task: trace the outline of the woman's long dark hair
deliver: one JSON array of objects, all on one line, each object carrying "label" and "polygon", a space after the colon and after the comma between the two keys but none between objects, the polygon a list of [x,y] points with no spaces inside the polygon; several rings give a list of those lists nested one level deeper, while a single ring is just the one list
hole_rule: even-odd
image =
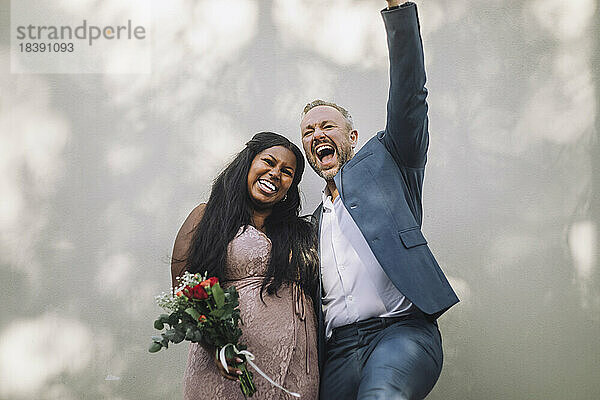
[{"label": "woman's long dark hair", "polygon": [[282,284],[295,281],[299,283],[308,295],[314,295],[317,279],[318,256],[316,250],[317,236],[313,224],[307,219],[299,217],[301,207],[298,186],[305,167],[304,159],[300,149],[286,138],[273,132],[260,132],[255,135],[235,158],[219,175],[215,180],[202,218],[195,231],[186,259],[186,269],[192,273],[208,271],[209,276],[216,276],[221,280],[227,280],[225,268],[228,244],[235,236],[241,227],[251,224],[253,207],[247,187],[247,179],[251,163],[257,154],[266,149],[276,146],[282,146],[292,151],[296,158],[296,167],[293,180],[285,199],[275,204],[270,215],[266,218],[264,228],[272,243],[270,262],[261,289],[261,295],[265,288],[268,294],[275,294]]}]

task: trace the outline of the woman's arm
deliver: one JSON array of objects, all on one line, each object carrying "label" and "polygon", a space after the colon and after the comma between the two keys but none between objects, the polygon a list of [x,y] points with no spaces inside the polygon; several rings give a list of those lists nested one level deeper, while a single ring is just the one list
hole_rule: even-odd
[{"label": "woman's arm", "polygon": [[194,233],[196,227],[201,220],[207,204],[203,203],[194,208],[184,222],[177,235],[175,240],[171,263],[171,269],[172,285],[173,289],[177,286],[177,282],[176,278],[182,275],[186,269],[186,261],[187,255]]},{"label": "woman's arm", "polygon": [[[204,215],[206,204],[203,203],[194,208],[184,222],[176,237],[173,250],[171,266],[171,273],[173,289],[177,286],[177,282],[176,278],[182,275],[186,269],[186,260],[193,236],[196,228]],[[221,375],[228,379],[237,380],[237,376],[242,374],[238,368],[229,367],[227,373],[223,368],[220,362],[215,356],[214,360]],[[203,345],[210,353],[214,353],[215,350],[213,346]],[[242,360],[236,357],[234,360],[228,359],[229,362],[235,361],[241,364]]]}]

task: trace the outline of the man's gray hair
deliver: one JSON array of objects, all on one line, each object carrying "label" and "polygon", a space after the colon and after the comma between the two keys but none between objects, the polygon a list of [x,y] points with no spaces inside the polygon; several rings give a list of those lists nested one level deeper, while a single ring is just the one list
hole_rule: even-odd
[{"label": "man's gray hair", "polygon": [[339,111],[342,115],[346,121],[349,132],[354,129],[353,119],[349,112],[344,108],[336,103],[330,102],[325,101],[320,99],[316,99],[305,106],[302,115],[302,119],[312,108],[319,106],[327,106],[332,107]]}]

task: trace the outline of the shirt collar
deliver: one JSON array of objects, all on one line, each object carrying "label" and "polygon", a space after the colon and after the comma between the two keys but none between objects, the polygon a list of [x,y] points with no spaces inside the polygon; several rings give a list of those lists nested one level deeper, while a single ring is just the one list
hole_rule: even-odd
[{"label": "shirt collar", "polygon": [[322,202],[324,210],[328,211],[332,211],[338,206],[341,204],[341,196],[338,195],[334,201],[329,191],[327,185],[322,191]]},{"label": "shirt collar", "polygon": [[325,187],[322,191],[322,198],[323,208],[328,210],[332,210],[333,208],[333,204],[332,197],[326,185]]}]

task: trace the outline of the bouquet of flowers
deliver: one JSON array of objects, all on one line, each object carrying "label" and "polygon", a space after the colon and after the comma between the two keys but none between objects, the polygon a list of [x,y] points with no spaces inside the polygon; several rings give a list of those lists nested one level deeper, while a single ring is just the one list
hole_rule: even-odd
[{"label": "bouquet of flowers", "polygon": [[[159,330],[163,330],[167,324],[168,329],[159,336],[153,336],[149,351],[153,353],[168,347],[169,342],[179,343],[185,340],[195,343],[202,343],[214,346],[221,362],[227,371],[227,364],[226,359],[237,356],[252,363],[252,354],[246,351],[246,346],[238,343],[242,332],[238,325],[241,321],[238,294],[234,285],[224,290],[215,276],[207,279],[206,275],[185,273],[179,278],[180,286],[174,290],[175,294],[169,293],[163,293],[156,297],[158,305],[170,313],[160,315],[154,323],[154,327]],[[252,373],[246,368],[246,362],[232,365],[243,373],[238,377],[242,393],[250,398],[256,391]]]}]

